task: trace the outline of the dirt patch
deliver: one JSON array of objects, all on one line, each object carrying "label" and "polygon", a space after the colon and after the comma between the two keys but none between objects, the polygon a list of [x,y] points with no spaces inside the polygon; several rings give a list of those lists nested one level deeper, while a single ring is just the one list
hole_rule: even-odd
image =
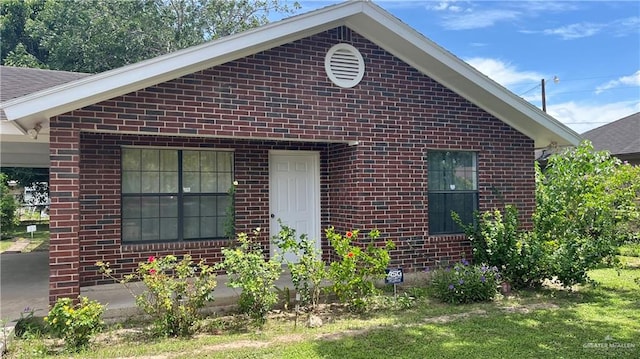
[{"label": "dirt patch", "polygon": [[462,313],[457,314],[445,315],[434,317],[424,319],[423,322],[428,323],[448,323],[457,320],[461,319],[465,319],[474,316],[485,316],[488,312],[485,310],[473,310],[473,311]]},{"label": "dirt patch", "polygon": [[558,309],[559,307],[558,305],[551,303],[533,303],[525,305],[517,306],[512,306],[500,307],[500,311],[501,310],[507,313],[516,313],[525,314],[537,310],[554,309]]}]

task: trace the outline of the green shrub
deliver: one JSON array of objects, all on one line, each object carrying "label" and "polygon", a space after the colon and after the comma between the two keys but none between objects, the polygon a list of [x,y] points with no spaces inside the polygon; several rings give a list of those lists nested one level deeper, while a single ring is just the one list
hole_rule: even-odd
[{"label": "green shrub", "polygon": [[500,275],[496,267],[470,265],[466,260],[460,263],[456,263],[453,268],[436,269],[432,274],[430,284],[431,294],[436,298],[443,302],[455,304],[489,301],[493,299],[497,292],[497,285],[500,280]]},{"label": "green shrub", "polygon": [[70,351],[77,351],[87,347],[92,336],[98,333],[103,328],[102,315],[104,311],[104,307],[96,301],[90,300],[85,297],[79,297],[79,303],[74,305],[72,299],[68,298],[59,298],[48,314],[44,319],[48,324],[53,334],[60,338],[64,339],[66,348]]},{"label": "green shrub", "polygon": [[380,292],[375,286],[375,281],[385,278],[385,271],[390,261],[389,250],[395,247],[392,241],[386,241],[385,247],[376,247],[375,242],[380,236],[379,230],[373,230],[368,234],[369,242],[364,249],[351,243],[357,240],[359,230],[347,231],[344,235],[335,232],[334,228],[330,227],[325,232],[328,240],[339,260],[330,262],[329,277],[333,284],[330,288],[340,301],[348,305],[351,310],[362,311],[366,309],[368,298]]},{"label": "green shrub", "polygon": [[327,275],[325,264],[321,259],[321,252],[315,248],[314,242],[309,240],[306,234],[302,234],[298,240],[296,237],[296,231],[280,222],[281,229],[278,235],[273,238],[274,243],[278,246],[283,253],[291,252],[297,257],[298,262],[285,261],[290,271],[293,285],[300,298],[300,306],[307,307],[312,310],[316,308],[318,304],[321,291],[320,285]]},{"label": "green shrub", "polygon": [[603,262],[614,262],[618,246],[625,240],[633,237],[633,231],[638,229],[640,199],[640,167],[630,166],[602,151],[594,151],[590,143],[585,142],[578,147],[550,157],[544,173],[538,167],[536,175],[536,197],[537,207],[534,217],[534,228],[536,237],[550,245],[552,252],[550,260],[552,275],[565,286],[586,282],[588,270],[595,268]]},{"label": "green shrub", "polygon": [[228,276],[227,286],[242,289],[239,300],[239,307],[241,312],[248,315],[258,326],[262,326],[266,321],[266,316],[277,301],[277,295],[274,284],[281,274],[281,263],[275,259],[266,260],[261,246],[254,241],[260,235],[260,229],[255,229],[253,239],[244,233],[240,233],[237,238],[238,246],[234,248],[223,248],[224,261],[216,267],[225,270]]},{"label": "green shrub", "polygon": [[39,337],[46,332],[45,325],[46,327],[46,322],[44,322],[43,318],[34,316],[35,312],[34,308],[26,307],[20,315],[20,318],[18,319],[14,328],[14,333],[16,337],[21,338],[35,338]]},{"label": "green shrub", "polygon": [[453,218],[464,230],[472,245],[473,256],[475,263],[485,263],[489,266],[498,268],[504,280],[510,283],[514,288],[535,287],[541,285],[542,281],[549,276],[549,248],[543,243],[538,240],[534,233],[530,233],[519,230],[518,212],[514,206],[507,205],[503,214],[500,210],[488,211],[481,214],[475,213],[475,225],[467,225],[461,222],[457,214],[453,212]]},{"label": "green shrub", "polygon": [[[161,258],[149,257],[147,261],[139,263],[135,273],[127,276],[121,281],[129,290],[135,298],[137,306],[152,318],[156,334],[164,336],[184,336],[192,334],[192,326],[198,319],[198,311],[214,299],[213,294],[216,284],[215,275],[212,267],[207,265],[202,261],[195,265],[189,255],[185,255],[181,261],[171,254]],[[128,284],[135,281],[142,281],[146,287],[142,294],[137,294]],[[113,278],[111,270],[108,263],[97,262],[97,264],[105,275]]]},{"label": "green shrub", "polygon": [[0,172],[0,228],[2,232],[1,235],[4,236],[9,231],[19,224],[19,217],[16,212],[18,207],[17,202],[9,190],[7,183],[7,176]]}]

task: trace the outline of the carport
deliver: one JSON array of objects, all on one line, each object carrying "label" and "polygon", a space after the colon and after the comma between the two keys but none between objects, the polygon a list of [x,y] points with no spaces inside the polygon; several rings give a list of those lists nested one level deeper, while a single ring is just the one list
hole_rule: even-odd
[{"label": "carport", "polygon": [[[3,108],[5,103],[12,99],[41,91],[87,76],[88,74],[15,67],[0,66],[0,135],[0,164],[1,168],[20,167],[49,169],[49,131],[46,120],[28,128],[7,120]],[[24,253],[5,253],[0,255],[0,319],[8,321],[7,326],[12,326],[11,321],[18,319],[26,307],[36,310],[35,315],[45,315],[48,308],[49,251]]]}]

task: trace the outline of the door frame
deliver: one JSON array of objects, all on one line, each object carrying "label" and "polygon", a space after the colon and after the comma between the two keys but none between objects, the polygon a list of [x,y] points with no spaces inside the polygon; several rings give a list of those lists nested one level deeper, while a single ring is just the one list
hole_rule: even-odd
[{"label": "door frame", "polygon": [[[272,205],[275,194],[273,190],[273,182],[274,178],[273,173],[273,158],[279,156],[293,156],[306,157],[311,163],[313,174],[313,188],[315,196],[313,206],[313,218],[314,216],[313,233],[308,233],[308,238],[316,241],[315,245],[316,249],[322,251],[321,242],[321,213],[320,156],[320,151],[296,150],[269,150],[268,158],[269,172],[269,234],[271,238],[278,233],[270,233],[277,223],[277,218],[270,218],[273,211]],[[276,252],[276,247],[270,240],[270,257],[273,258]],[[300,235],[300,233],[295,234]]]}]

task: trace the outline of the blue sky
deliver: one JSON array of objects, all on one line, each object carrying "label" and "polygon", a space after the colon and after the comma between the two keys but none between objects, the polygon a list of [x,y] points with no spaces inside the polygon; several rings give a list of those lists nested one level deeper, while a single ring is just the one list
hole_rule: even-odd
[{"label": "blue sky", "polygon": [[[404,22],[512,91],[539,107],[541,106],[541,79],[546,79],[547,112],[579,133],[583,132],[640,111],[640,1],[454,1],[380,0],[374,2]],[[302,7],[300,13],[342,2],[338,1],[299,1]],[[556,84],[553,80],[554,76],[560,79]]]}]

